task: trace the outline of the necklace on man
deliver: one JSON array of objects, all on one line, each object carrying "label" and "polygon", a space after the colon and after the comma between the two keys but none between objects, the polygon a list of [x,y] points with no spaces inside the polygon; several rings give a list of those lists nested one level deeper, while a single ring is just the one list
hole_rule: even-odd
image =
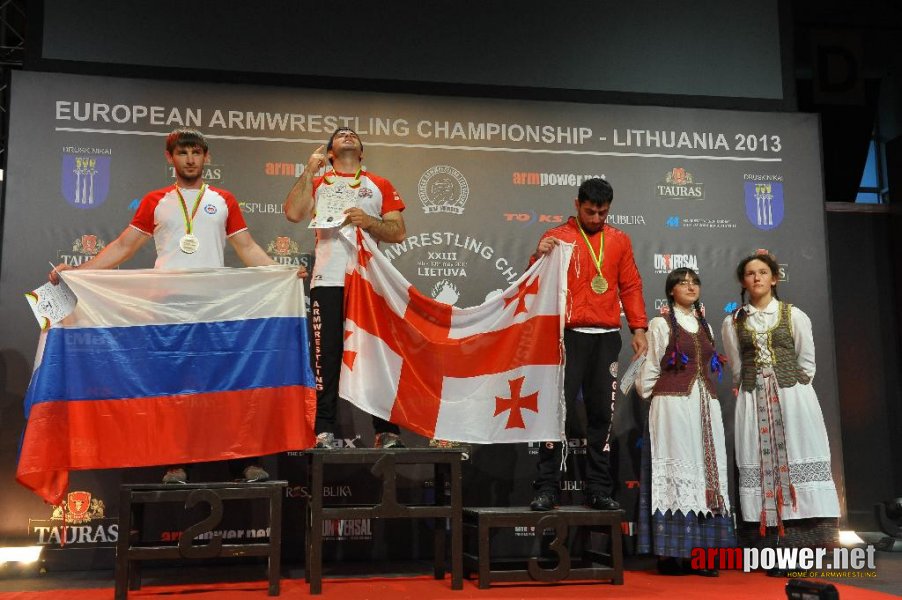
[{"label": "necklace on man", "polygon": [[591,256],[597,270],[597,274],[592,279],[590,283],[591,289],[597,294],[604,294],[608,289],[608,283],[602,274],[602,267],[604,255],[604,244],[605,240],[604,229],[602,225],[599,250],[597,254],[592,246],[588,237],[582,227],[578,217],[576,219],[579,230],[584,241],[589,250]]},{"label": "necklace on man", "polygon": [[190,215],[188,212],[187,204],[178,186],[175,187],[184,216],[186,232],[179,241],[179,247],[182,252],[188,254],[193,254],[199,249],[200,243],[199,239],[193,232],[193,221],[203,196],[207,188],[205,183],[201,187]]}]

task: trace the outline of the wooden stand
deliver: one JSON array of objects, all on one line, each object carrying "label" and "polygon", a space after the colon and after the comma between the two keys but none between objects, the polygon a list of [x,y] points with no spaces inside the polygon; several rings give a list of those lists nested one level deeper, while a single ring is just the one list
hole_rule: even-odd
[{"label": "wooden stand", "polygon": [[[309,585],[311,594],[320,594],[322,590],[322,563],[323,521],[329,519],[362,519],[366,518],[421,519],[435,519],[434,556],[434,575],[436,579],[444,579],[446,548],[446,520],[450,523],[451,541],[451,589],[462,590],[462,526],[461,469],[462,449],[423,449],[372,449],[306,450],[308,486],[310,495],[305,526],[306,560],[305,578]],[[323,470],[325,465],[370,465],[371,473],[382,480],[382,494],[378,504],[368,505],[323,506]],[[397,466],[431,464],[434,468],[435,505],[401,505],[397,499]],[[446,482],[450,492],[449,504],[445,503]]]},{"label": "wooden stand", "polygon": [[[141,586],[140,561],[155,559],[182,559],[242,556],[267,556],[268,562],[269,596],[277,596],[280,592],[280,570],[282,499],[287,481],[269,481],[256,483],[152,484],[121,485],[120,492],[119,536],[116,551],[115,586],[115,600],[126,600],[129,590],[138,590]],[[225,501],[263,499],[268,500],[270,517],[270,537],[265,543],[224,544],[220,535],[214,535],[207,544],[191,544],[195,537],[215,529],[222,519]],[[187,528],[181,535],[177,545],[157,546],[141,546],[136,529],[142,523],[144,506],[149,504],[182,502],[187,510],[203,502],[210,506],[210,515],[202,521]]]},{"label": "wooden stand", "polygon": [[[570,579],[588,579],[609,580],[615,585],[623,584],[623,562],[620,524],[626,514],[622,510],[602,511],[575,506],[544,512],[532,511],[527,507],[469,508],[464,510],[464,527],[468,532],[477,534],[477,554],[464,553],[464,563],[468,573],[476,571],[478,575],[478,588],[483,589],[488,588],[492,582],[528,581],[555,582]],[[556,554],[556,567],[544,569],[543,564],[553,564],[555,560],[536,556],[515,561],[505,560],[505,567],[491,561],[490,534],[492,528],[510,528],[534,526],[538,549],[546,529],[553,529],[556,534],[548,549]],[[573,568],[570,553],[566,546],[569,528],[579,528],[578,533],[587,537],[591,528],[603,528],[609,533],[611,549],[609,555],[587,549],[583,550],[580,561],[591,566]]]}]

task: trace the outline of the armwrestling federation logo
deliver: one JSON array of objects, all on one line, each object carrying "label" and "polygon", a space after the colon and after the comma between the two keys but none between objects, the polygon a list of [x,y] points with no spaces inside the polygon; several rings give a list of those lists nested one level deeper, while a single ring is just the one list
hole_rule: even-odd
[{"label": "armwrestling federation logo", "polygon": [[84,209],[92,209],[98,207],[105,202],[109,191],[111,158],[108,150],[75,148],[64,148],[61,169],[61,193],[68,203],[75,208]]},{"label": "armwrestling federation logo", "polygon": [[422,174],[418,184],[418,195],[426,214],[441,213],[462,214],[469,195],[469,186],[465,177],[456,168],[446,165],[440,165],[432,167]]}]

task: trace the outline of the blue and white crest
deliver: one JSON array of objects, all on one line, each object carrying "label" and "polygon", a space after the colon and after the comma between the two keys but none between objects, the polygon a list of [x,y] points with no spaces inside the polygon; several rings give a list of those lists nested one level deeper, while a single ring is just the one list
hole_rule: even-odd
[{"label": "blue and white crest", "polygon": [[111,156],[84,154],[64,154],[62,159],[61,176],[61,193],[68,203],[75,208],[90,209],[96,208],[105,202],[109,191]]},{"label": "blue and white crest", "polygon": [[780,225],[784,217],[783,182],[744,182],[746,215],[749,221],[757,228],[763,230],[772,230]]}]

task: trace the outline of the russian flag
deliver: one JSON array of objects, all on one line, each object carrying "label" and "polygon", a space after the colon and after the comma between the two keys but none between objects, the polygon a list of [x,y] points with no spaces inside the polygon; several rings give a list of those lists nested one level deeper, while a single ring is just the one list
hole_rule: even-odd
[{"label": "russian flag", "polygon": [[273,267],[172,271],[140,270],[118,271],[67,271],[62,275],[79,300],[74,312],[42,336],[25,402],[26,426],[18,460],[17,480],[54,505],[65,496],[70,470],[113,468],[193,463],[262,455],[311,447],[314,443],[315,391],[309,363],[307,323],[303,288],[292,267]]}]

